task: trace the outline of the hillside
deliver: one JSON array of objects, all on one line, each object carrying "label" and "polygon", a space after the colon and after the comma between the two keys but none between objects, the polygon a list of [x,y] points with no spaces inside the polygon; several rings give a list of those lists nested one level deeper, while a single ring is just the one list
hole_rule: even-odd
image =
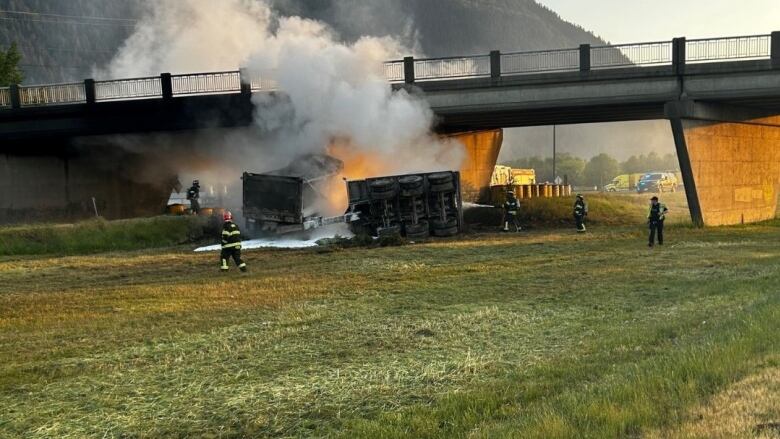
[{"label": "hillside", "polygon": [[[432,56],[481,53],[494,49],[510,51],[568,47],[575,47],[581,43],[601,43],[593,34],[560,19],[557,14],[531,0],[325,0],[314,2],[303,0],[270,0],[280,15],[299,15],[324,21],[333,27],[345,41],[352,41],[363,35],[383,36],[392,35],[417,52]],[[16,41],[23,55],[22,68],[25,74],[25,83],[44,83],[81,80],[90,76],[94,68],[107,63],[131,32],[144,11],[145,0],[0,0],[0,47]]]}]

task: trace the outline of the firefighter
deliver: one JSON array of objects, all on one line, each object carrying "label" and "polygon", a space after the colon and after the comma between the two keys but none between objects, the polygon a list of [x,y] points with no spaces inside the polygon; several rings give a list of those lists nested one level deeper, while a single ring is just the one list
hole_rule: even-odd
[{"label": "firefighter", "polygon": [[588,214],[588,207],[586,203],[582,194],[577,194],[573,209],[573,213],[578,233],[582,233],[586,232],[585,219]]},{"label": "firefighter", "polygon": [[504,226],[503,231],[508,232],[510,224],[510,222],[517,232],[521,231],[521,228],[518,217],[519,203],[513,191],[508,191],[506,195],[506,200],[504,204]]},{"label": "firefighter", "polygon": [[190,202],[192,214],[200,214],[200,206],[199,201],[200,189],[199,180],[193,180],[192,185],[187,192],[187,198]]},{"label": "firefighter", "polygon": [[233,222],[231,212],[227,211],[223,214],[224,222],[221,237],[221,271],[228,271],[229,267],[228,263],[231,256],[235,263],[242,272],[247,272],[246,264],[241,258],[241,234],[239,227]]},{"label": "firefighter", "polygon": [[662,203],[660,203],[657,196],[652,196],[647,218],[650,231],[649,236],[649,247],[653,248],[656,235],[657,234],[658,245],[663,245],[663,227],[666,213],[668,213],[668,208]]}]

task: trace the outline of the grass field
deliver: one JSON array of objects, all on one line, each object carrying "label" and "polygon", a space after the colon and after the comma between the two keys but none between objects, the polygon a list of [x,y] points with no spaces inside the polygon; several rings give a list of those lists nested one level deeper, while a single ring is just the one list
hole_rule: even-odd
[{"label": "grass field", "polygon": [[[638,225],[593,225],[584,236],[563,228],[508,234],[475,233],[454,240],[396,247],[291,251],[269,250],[246,252],[251,272],[219,274],[215,254],[193,254],[187,246],[62,256],[58,254],[0,256],[0,437],[447,437],[754,437],[778,437],[771,423],[780,421],[777,395],[780,318],[780,222],[699,231],[681,224],[669,226],[666,247],[647,250],[641,216]],[[724,416],[746,406],[751,412]]]},{"label": "grass field", "polygon": [[[605,225],[613,226],[645,223],[650,198],[653,194],[639,194],[622,192],[611,194],[585,193],[585,199],[589,207],[588,224]],[[527,227],[547,229],[559,227],[571,227],[573,223],[572,214],[573,196],[564,198],[537,198],[520,200],[521,207],[519,215],[522,224]],[[660,194],[661,201],[669,208],[670,212],[667,224],[691,225],[691,221],[684,192]],[[475,230],[494,229],[500,226],[503,214],[500,209],[479,208],[466,210],[466,220]]]}]

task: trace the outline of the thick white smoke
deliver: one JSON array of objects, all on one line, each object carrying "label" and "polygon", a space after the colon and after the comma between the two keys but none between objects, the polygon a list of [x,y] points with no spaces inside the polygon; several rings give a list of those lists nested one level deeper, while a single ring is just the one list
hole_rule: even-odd
[{"label": "thick white smoke", "polygon": [[[233,70],[245,66],[256,75],[271,76],[284,94],[284,99],[268,94],[255,94],[257,127],[230,132],[220,136],[208,135],[203,141],[221,157],[239,166],[231,177],[236,180],[243,170],[261,172],[284,166],[298,155],[323,152],[335,142],[341,146],[340,152],[371,155],[382,164],[382,171],[390,173],[459,168],[463,156],[462,147],[440,139],[431,132],[434,115],[424,101],[403,91],[393,93],[383,75],[383,61],[397,58],[406,50],[392,38],[362,38],[354,43],[344,43],[324,24],[303,18],[276,16],[263,0],[155,0],[148,3],[148,13],[111,63],[99,76],[117,78],[156,75],[162,72],[182,73]],[[186,169],[181,174],[195,173]],[[366,175],[346,175],[350,177],[362,177]]]}]

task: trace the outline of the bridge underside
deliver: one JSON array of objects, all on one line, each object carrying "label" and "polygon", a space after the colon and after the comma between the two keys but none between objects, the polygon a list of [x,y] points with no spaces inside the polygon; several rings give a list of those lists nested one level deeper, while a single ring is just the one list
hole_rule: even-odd
[{"label": "bridge underside", "polygon": [[[668,66],[597,71],[422,82],[411,85],[393,85],[427,100],[437,117],[436,129],[440,134],[459,136],[467,148],[468,158],[464,171],[470,192],[478,194],[497,157],[501,141],[500,128],[527,126],[664,119],[671,120],[693,219],[696,224],[715,225],[757,221],[773,217],[780,188],[778,131],[780,110],[780,63],[766,61],[688,65],[682,73]],[[41,183],[18,169],[48,168],[51,160],[59,160],[55,174],[88,179],[102,174],[88,160],[67,155],[73,139],[104,135],[186,131],[209,132],[216,128],[260,127],[252,123],[265,112],[255,106],[249,92],[218,95],[193,96],[6,110],[0,113],[0,154],[6,154],[0,165],[7,171],[0,175],[0,210],[25,205],[27,189],[17,190],[18,185],[30,189]],[[86,193],[107,190],[96,183],[82,193],[73,184],[54,179],[44,186],[63,186],[67,192],[56,197],[70,206],[92,198]],[[134,194],[148,190],[116,176],[126,174],[121,167],[133,160],[114,160],[105,175],[110,187],[131,187]],[[285,99],[283,93],[269,93],[266,102]],[[24,158],[37,155],[41,163]],[[102,199],[117,199],[107,192]],[[116,207],[117,216],[126,215]]]}]

